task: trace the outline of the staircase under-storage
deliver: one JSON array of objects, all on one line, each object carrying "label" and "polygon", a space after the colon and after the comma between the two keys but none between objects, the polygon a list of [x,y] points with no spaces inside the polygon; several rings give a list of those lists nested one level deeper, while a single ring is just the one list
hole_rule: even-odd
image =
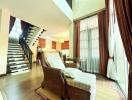
[{"label": "staircase under-storage", "polygon": [[8,62],[7,67],[7,73],[21,73],[29,71],[29,65],[30,67],[29,62],[20,44],[18,43],[8,43],[8,55],[7,62],[8,60],[7,64]]}]

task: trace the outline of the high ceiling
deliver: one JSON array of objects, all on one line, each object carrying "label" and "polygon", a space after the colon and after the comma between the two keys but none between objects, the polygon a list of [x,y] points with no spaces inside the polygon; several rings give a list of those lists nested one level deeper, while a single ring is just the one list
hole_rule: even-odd
[{"label": "high ceiling", "polygon": [[20,18],[20,19],[28,22],[32,24],[45,29],[46,30],[48,31],[46,32],[50,34],[63,32],[68,29],[70,22],[71,24],[71,20],[69,20],[67,16],[61,11],[53,1],[54,0],[0,0],[0,8],[4,8],[9,10],[12,16],[14,16]]}]

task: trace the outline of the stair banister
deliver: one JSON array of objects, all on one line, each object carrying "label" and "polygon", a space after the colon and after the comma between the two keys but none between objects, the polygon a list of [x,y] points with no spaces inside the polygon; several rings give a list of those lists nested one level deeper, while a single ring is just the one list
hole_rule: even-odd
[{"label": "stair banister", "polygon": [[28,45],[24,39],[24,36],[22,35],[20,35],[19,40],[19,42],[25,54],[26,55],[30,65],[30,70],[32,67],[32,54],[33,54],[31,50]]}]

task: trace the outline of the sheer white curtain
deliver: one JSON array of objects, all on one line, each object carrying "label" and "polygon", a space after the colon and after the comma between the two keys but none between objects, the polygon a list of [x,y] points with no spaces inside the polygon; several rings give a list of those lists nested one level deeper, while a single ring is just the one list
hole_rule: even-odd
[{"label": "sheer white curtain", "polygon": [[129,72],[128,68],[129,70],[128,66],[129,68],[129,63],[128,63],[124,48],[122,40],[120,34],[120,32],[117,19],[116,12],[117,11],[113,11],[115,12],[114,16],[115,20],[113,21],[115,21],[114,26],[114,30],[115,34],[114,35],[115,39],[115,43],[114,56],[114,61],[116,66],[117,72],[117,81],[120,86],[120,88],[121,88],[123,92],[127,99],[128,97],[128,76]]},{"label": "sheer white curtain", "polygon": [[116,67],[114,61],[113,57],[114,59],[114,50],[115,44],[114,33],[115,35],[114,24],[115,23],[114,20],[115,22],[114,15],[115,14],[114,11],[113,0],[109,0],[110,4],[109,2],[110,6],[110,9],[109,14],[110,12],[109,21],[109,31],[108,40],[108,44],[109,48],[108,46],[109,52],[109,56],[107,70],[107,77],[113,79],[113,80],[117,80],[117,76]]},{"label": "sheer white curtain", "polygon": [[107,72],[107,77],[111,78],[112,79],[117,80],[118,83],[122,91],[126,97],[127,99],[128,93],[128,65],[129,67],[128,63],[125,53],[122,41],[120,34],[119,26],[118,25],[116,13],[115,8],[113,5],[113,0],[109,0],[110,2],[110,17],[109,21],[110,19],[109,28],[109,53],[110,57],[113,57],[114,55],[114,61],[113,59],[109,59],[108,63]]},{"label": "sheer white curtain", "polygon": [[80,57],[82,60],[82,68],[83,66],[82,70],[84,70],[88,72],[92,72],[97,73],[99,72],[99,38],[98,23],[98,16],[95,16],[88,18],[80,21]]},{"label": "sheer white curtain", "polygon": [[117,34],[114,34],[115,38],[115,43],[116,41],[114,52],[114,60],[117,70],[117,81],[119,84],[123,92],[127,99],[128,95],[128,71],[129,73],[128,68],[129,64],[128,63],[125,52],[122,41],[120,34],[119,28],[118,25],[117,18],[115,21],[115,33]]}]

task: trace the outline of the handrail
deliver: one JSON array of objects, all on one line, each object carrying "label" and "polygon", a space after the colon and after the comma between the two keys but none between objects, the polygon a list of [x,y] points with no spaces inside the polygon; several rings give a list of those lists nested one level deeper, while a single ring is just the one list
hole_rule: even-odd
[{"label": "handrail", "polygon": [[24,36],[22,35],[20,35],[19,40],[19,42],[23,50],[25,55],[26,55],[30,65],[30,70],[32,67],[32,54],[33,54],[31,50],[24,39]]}]

